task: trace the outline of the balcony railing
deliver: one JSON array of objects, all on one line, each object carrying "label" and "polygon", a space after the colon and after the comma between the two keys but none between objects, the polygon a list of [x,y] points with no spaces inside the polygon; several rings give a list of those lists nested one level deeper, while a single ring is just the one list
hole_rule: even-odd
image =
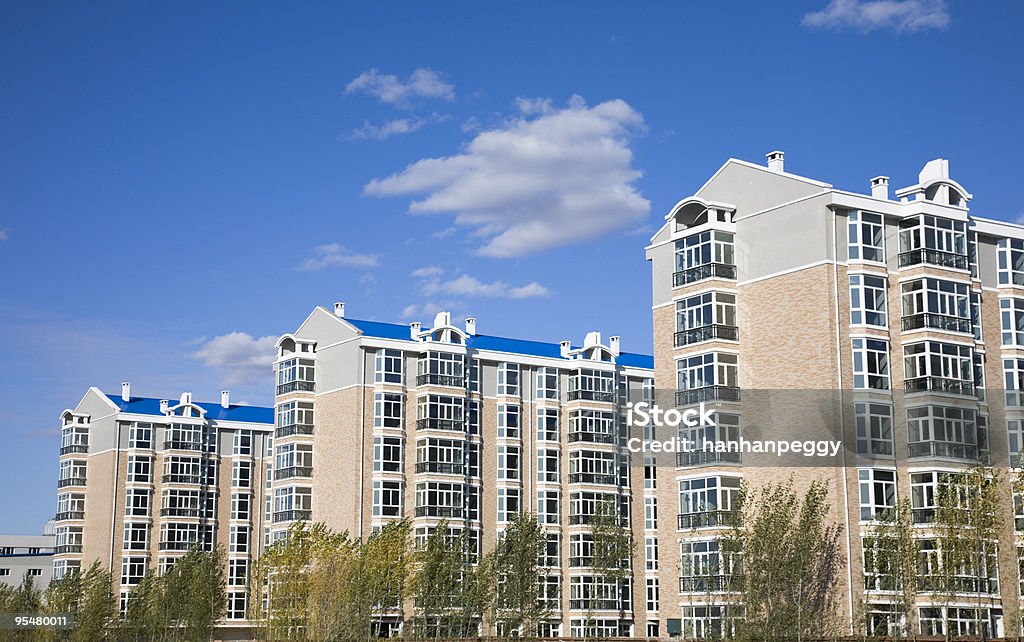
[{"label": "balcony railing", "polygon": [[736,279],[736,265],[717,263],[708,263],[683,270],[675,272],[673,276],[673,286],[678,287],[711,278]]},{"label": "balcony railing", "polygon": [[310,521],[312,513],[311,510],[286,510],[284,511],[278,511],[273,514],[273,522],[276,523],[292,521]]},{"label": "balcony railing", "polygon": [[82,553],[82,544],[67,544],[65,545],[59,545],[54,547],[54,554],[59,555],[63,554],[76,553]]},{"label": "balcony railing", "polygon": [[164,450],[171,450],[200,451],[204,450],[202,442],[191,441],[170,440],[164,442]]},{"label": "balcony railing", "polygon": [[279,480],[288,479],[296,477],[310,478],[313,474],[313,468],[310,466],[293,466],[285,468],[277,469],[276,468],[274,476],[275,480]]},{"label": "balcony railing", "polygon": [[311,392],[315,391],[315,382],[311,381],[295,381],[278,385],[276,388],[276,394],[280,395],[296,391]]},{"label": "balcony railing", "polygon": [[954,459],[975,462],[979,461],[979,452],[976,445],[939,441],[911,442],[908,447],[908,458],[926,458],[933,457]]},{"label": "balcony railing", "polygon": [[994,594],[999,593],[998,578],[984,578],[961,576],[957,576],[949,578],[933,575],[917,576],[917,588],[919,592],[939,592],[944,590],[956,593],[981,594]]},{"label": "balcony railing", "polygon": [[465,388],[466,382],[465,376],[461,375],[455,375],[435,374],[430,373],[426,374],[421,374],[416,377],[416,386],[432,385],[461,388]]},{"label": "balcony railing", "polygon": [[568,479],[569,483],[584,483],[606,485],[617,485],[618,477],[616,474],[581,472],[569,474]]},{"label": "balcony railing", "polygon": [[463,507],[459,506],[417,506],[415,509],[415,517],[438,517],[459,518],[463,518]]},{"label": "balcony railing", "polygon": [[698,528],[707,528],[731,526],[736,516],[735,511],[716,510],[712,511],[707,511],[677,514],[678,526],[678,530],[688,530]]},{"label": "balcony railing", "polygon": [[586,610],[619,611],[623,610],[620,606],[619,600],[613,599],[571,599],[569,608],[572,610]]},{"label": "balcony railing", "polygon": [[202,543],[198,541],[163,541],[159,543],[159,550],[166,551],[188,551],[202,547]]},{"label": "balcony railing", "polygon": [[88,454],[88,444],[72,444],[65,446],[61,447],[60,451],[60,455],[75,454]]},{"label": "balcony railing", "polygon": [[415,473],[428,473],[449,474],[462,475],[464,471],[464,464],[460,462],[416,462],[415,469]]},{"label": "balcony railing", "polygon": [[677,466],[682,467],[721,463],[738,464],[742,463],[742,452],[720,452],[700,450],[694,450],[690,452],[681,452],[677,453]]},{"label": "balcony railing", "polygon": [[55,516],[55,521],[76,520],[84,520],[84,511],[65,511],[63,512],[58,512]]},{"label": "balcony railing", "polygon": [[608,444],[614,444],[616,440],[616,436],[611,433],[584,431],[577,431],[568,433],[568,442],[582,442]]},{"label": "balcony railing", "polygon": [[715,385],[687,390],[677,391],[675,397],[676,406],[679,407],[691,405],[704,401],[723,401],[736,402],[740,400],[740,388],[732,386],[721,386]]},{"label": "balcony railing", "polygon": [[57,484],[58,488],[61,488],[71,486],[86,486],[86,479],[83,475],[79,477],[70,477],[59,479]]},{"label": "balcony railing", "polygon": [[674,336],[674,345],[677,347],[698,343],[715,339],[728,340],[734,341],[738,340],[738,328],[735,326],[713,324],[676,332]]},{"label": "balcony railing", "polygon": [[581,400],[603,402],[614,403],[616,395],[615,392],[592,390],[579,389],[567,391],[567,401],[572,401]]},{"label": "balcony railing", "polygon": [[[569,525],[590,525],[594,520],[596,515],[584,514],[569,514]],[[619,525],[625,528],[629,526],[628,517],[620,516],[619,520]]]},{"label": "balcony railing", "polygon": [[909,394],[929,392],[972,397],[974,396],[974,384],[970,381],[942,377],[928,376],[905,380],[905,392]]},{"label": "balcony railing", "polygon": [[952,316],[929,313],[921,313],[913,315],[902,317],[902,330],[907,331],[925,328],[929,328],[941,330],[968,334],[973,333],[971,319]]},{"label": "balcony railing", "polygon": [[466,420],[456,419],[428,418],[423,418],[416,421],[416,429],[421,430],[428,429],[465,432]]},{"label": "balcony railing", "polygon": [[965,255],[930,249],[922,248],[918,249],[899,253],[898,262],[900,268],[921,264],[927,264],[951,268],[964,270],[968,269],[968,256]]},{"label": "balcony railing", "polygon": [[914,524],[925,524],[934,523],[935,519],[936,509],[932,507],[927,508],[912,508],[911,512],[912,522]]},{"label": "balcony railing", "polygon": [[721,592],[725,590],[729,577],[722,575],[703,575],[699,576],[683,576],[679,578],[679,593],[696,593]]},{"label": "balcony railing", "polygon": [[162,476],[162,483],[187,484],[199,485],[203,483],[203,476],[198,474],[166,474]]},{"label": "balcony railing", "polygon": [[160,509],[160,517],[184,517],[197,518],[202,517],[205,512],[205,509],[197,507],[168,507]]},{"label": "balcony railing", "polygon": [[277,428],[275,431],[275,437],[280,438],[295,435],[314,435],[314,426],[306,424],[290,424]]}]

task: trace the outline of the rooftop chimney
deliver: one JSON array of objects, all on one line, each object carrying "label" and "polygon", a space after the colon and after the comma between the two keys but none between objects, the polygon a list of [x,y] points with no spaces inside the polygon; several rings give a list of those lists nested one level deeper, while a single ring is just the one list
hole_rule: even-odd
[{"label": "rooftop chimney", "polygon": [[879,199],[888,200],[889,198],[889,177],[885,176],[876,176],[870,180],[870,184],[872,196]]},{"label": "rooftop chimney", "polygon": [[421,329],[421,322],[410,322],[410,335],[413,340],[417,340]]},{"label": "rooftop chimney", "polygon": [[225,390],[221,392],[221,406],[226,409],[230,407],[230,390]]},{"label": "rooftop chimney", "polygon": [[159,404],[160,410],[161,413],[166,414],[168,410],[169,406],[169,401],[167,400],[160,400]]},{"label": "rooftop chimney", "polygon": [[476,318],[472,317],[467,317],[465,320],[465,328],[466,334],[472,336],[476,335]]},{"label": "rooftop chimney", "polygon": [[571,341],[566,340],[560,342],[560,355],[564,358],[568,358],[571,347]]},{"label": "rooftop chimney", "polygon": [[778,172],[784,172],[784,152],[776,150],[771,152],[766,155],[767,159],[767,165],[770,170]]},{"label": "rooftop chimney", "polygon": [[123,382],[122,385],[121,397],[124,402],[129,402],[131,398],[131,386],[130,382]]},{"label": "rooftop chimney", "polygon": [[609,348],[613,355],[618,356],[620,353],[620,336],[613,336],[609,338]]},{"label": "rooftop chimney", "polygon": [[334,315],[340,318],[344,318],[345,314],[345,302],[334,302]]}]

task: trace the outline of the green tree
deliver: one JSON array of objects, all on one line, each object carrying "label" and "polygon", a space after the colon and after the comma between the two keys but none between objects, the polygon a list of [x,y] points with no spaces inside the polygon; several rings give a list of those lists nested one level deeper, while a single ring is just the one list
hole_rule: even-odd
[{"label": "green tree", "polygon": [[67,573],[61,578],[51,582],[45,594],[45,612],[52,614],[72,614],[74,618],[74,628],[68,632],[51,631],[45,639],[53,639],[68,640],[72,642],[87,642],[114,639],[118,621],[118,609],[116,600],[112,593],[112,581],[110,573],[96,560],[87,569]]},{"label": "green tree", "polygon": [[539,581],[539,560],[545,548],[546,536],[534,513],[516,513],[500,536],[494,552],[495,599],[492,608],[492,620],[501,636],[519,635],[531,638],[536,636],[538,625],[547,617],[549,610],[542,596]]},{"label": "green tree", "polygon": [[827,482],[813,481],[801,500],[795,493],[792,477],[787,482],[775,484],[769,483],[752,493],[745,486],[741,493],[742,520],[725,539],[724,548],[739,559],[739,563],[730,560],[725,570],[730,576],[729,584],[736,596],[736,603],[730,610],[732,616],[743,615],[737,621],[737,637],[746,640],[812,639],[834,634],[838,620],[836,611],[837,589],[843,562],[839,545],[841,527],[827,521],[829,509]]},{"label": "green tree", "polygon": [[892,608],[897,619],[892,625],[884,625],[880,622],[871,622],[865,614],[858,620],[862,633],[869,637],[906,636],[910,635],[918,585],[917,560],[918,548],[913,536],[912,512],[909,500],[901,500],[895,509],[879,518],[872,524],[870,536],[864,538],[864,565],[863,569],[865,588],[887,592],[887,602]]},{"label": "green tree", "polygon": [[[33,578],[26,572],[20,585],[16,587],[11,587],[5,584],[0,584],[0,613],[36,614],[40,612],[42,604],[42,593],[35,585]],[[31,640],[34,634],[30,629],[20,631],[5,631],[5,638],[12,641]]]}]

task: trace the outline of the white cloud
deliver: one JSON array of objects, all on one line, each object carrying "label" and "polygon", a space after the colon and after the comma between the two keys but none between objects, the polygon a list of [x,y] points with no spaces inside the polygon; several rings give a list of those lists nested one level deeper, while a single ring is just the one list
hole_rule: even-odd
[{"label": "white cloud", "polygon": [[[632,185],[642,173],[632,167],[633,155],[629,145],[634,134],[644,130],[643,117],[623,100],[611,100],[589,108],[579,96],[574,96],[563,110],[553,108],[532,118],[527,114],[476,135],[462,153],[446,157],[421,159],[392,176],[368,182],[363,192],[376,197],[422,194],[426,196],[411,203],[409,210],[413,213],[454,215],[456,225],[473,228],[472,234],[485,240],[476,252],[489,257],[515,257],[563,245],[584,241],[639,224],[649,214],[650,204]],[[542,100],[534,99],[521,102],[518,109],[534,113],[545,108]]]},{"label": "white cloud", "polygon": [[438,266],[424,266],[426,267],[419,268],[411,272],[411,276],[415,278],[424,278],[437,277],[443,273],[443,269]]},{"label": "white cloud", "polygon": [[549,296],[552,291],[535,281],[518,287],[513,287],[501,281],[487,283],[469,275],[461,275],[454,279],[443,281],[434,277],[422,284],[422,292],[426,295],[444,294],[456,296],[495,297],[505,297],[517,299]]},{"label": "white cloud", "polygon": [[316,271],[325,269],[329,267],[352,267],[369,268],[379,266],[379,256],[371,254],[354,254],[338,243],[319,245],[313,249],[312,256],[303,261],[296,269],[307,271]]},{"label": "white cloud", "polygon": [[441,303],[427,302],[422,304],[411,304],[403,309],[401,316],[406,319],[413,319],[422,316],[432,316],[441,311],[449,311],[455,306],[450,303]]},{"label": "white cloud", "polygon": [[246,385],[270,381],[272,376],[272,365],[275,354],[276,337],[270,335],[256,339],[244,332],[232,332],[211,339],[190,355],[195,359],[216,370],[222,375],[224,385],[229,386]]},{"label": "white cloud", "polygon": [[426,125],[445,121],[449,117],[434,113],[430,117],[420,118],[404,118],[385,121],[379,125],[375,125],[365,120],[363,126],[354,130],[349,138],[367,140],[384,140],[392,136],[412,133],[422,128]]},{"label": "white cloud", "polygon": [[444,81],[438,73],[428,68],[418,68],[404,82],[394,75],[381,73],[376,69],[371,69],[361,74],[350,82],[345,89],[346,94],[365,93],[374,96],[384,103],[403,108],[411,107],[411,98],[430,98],[450,101],[455,97],[454,86]]},{"label": "white cloud", "polygon": [[867,32],[883,29],[891,29],[898,32],[915,32],[930,29],[943,29],[949,26],[951,19],[944,0],[831,0],[823,10],[805,14],[801,22],[806,27],[837,30],[850,29]]},{"label": "white cloud", "polygon": [[8,230],[4,229],[0,229],[0,241],[4,241],[8,239],[9,237]]}]

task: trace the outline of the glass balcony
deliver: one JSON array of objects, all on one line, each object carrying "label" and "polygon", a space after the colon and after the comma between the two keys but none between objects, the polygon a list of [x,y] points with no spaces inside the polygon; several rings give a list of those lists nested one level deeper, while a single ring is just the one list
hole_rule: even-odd
[{"label": "glass balcony", "polygon": [[735,326],[713,324],[676,332],[674,336],[674,345],[678,347],[689,345],[716,339],[738,341],[738,328]]},{"label": "glass balcony", "polygon": [[581,442],[607,444],[614,444],[616,440],[615,435],[611,433],[583,431],[568,432],[568,440],[570,443],[575,442]]},{"label": "glass balcony", "polygon": [[709,263],[673,273],[673,286],[678,287],[692,283],[712,278],[720,278],[734,280],[736,279],[736,266],[731,264],[715,263]]},{"label": "glass balcony", "polygon": [[415,509],[415,517],[432,517],[459,518],[463,518],[463,507],[445,506],[417,506]]},{"label": "glass balcony", "polygon": [[461,375],[429,374],[421,374],[416,377],[416,386],[433,385],[450,387],[465,388],[465,377]]},{"label": "glass balcony", "polygon": [[932,392],[933,393],[972,397],[975,395],[974,384],[970,381],[941,377],[928,376],[905,380],[905,393],[911,394]]},{"label": "glass balcony", "polygon": [[464,432],[466,424],[465,420],[455,419],[451,419],[433,418],[430,417],[426,418],[417,419],[416,424],[416,430],[422,430],[429,429],[436,430],[457,431]]},{"label": "glass balcony", "polygon": [[286,510],[284,511],[278,511],[273,514],[273,522],[276,523],[292,521],[310,521],[312,512],[309,510]]},{"label": "glass balcony", "polygon": [[203,445],[201,442],[189,441],[182,441],[172,440],[164,442],[164,450],[203,451]]},{"label": "glass balcony", "polygon": [[615,474],[580,472],[578,473],[570,473],[568,477],[568,483],[583,483],[607,485],[617,485],[618,476]]},{"label": "glass balcony", "polygon": [[692,405],[704,401],[725,401],[738,402],[740,399],[740,388],[732,386],[706,386],[704,387],[687,390],[677,391],[675,397],[676,406],[680,407]]},{"label": "glass balcony", "polygon": [[723,575],[702,575],[698,576],[683,576],[679,578],[679,593],[696,593],[719,592],[724,591],[728,578]]},{"label": "glass balcony", "polygon": [[712,511],[707,511],[677,514],[678,526],[678,530],[688,530],[698,528],[707,528],[731,526],[736,516],[735,511],[716,510]]},{"label": "glass balcony", "polygon": [[88,444],[72,444],[65,446],[61,447],[60,451],[60,455],[75,454],[88,454]]},{"label": "glass balcony", "polygon": [[301,424],[291,424],[289,425],[281,426],[275,430],[275,437],[279,438],[294,435],[310,435],[314,434],[314,429],[313,425]]},{"label": "glass balcony", "polygon": [[280,480],[298,477],[311,478],[313,473],[313,468],[309,466],[293,466],[274,470],[274,476],[275,480]]},{"label": "glass balcony", "polygon": [[968,256],[965,255],[930,249],[922,248],[918,249],[899,253],[898,262],[900,268],[908,267],[921,264],[926,264],[963,270],[968,270]]},{"label": "glass balcony", "polygon": [[64,512],[58,512],[55,516],[55,521],[78,520],[84,520],[84,511],[66,511]]},{"label": "glass balcony", "polygon": [[313,392],[315,389],[315,385],[313,381],[294,381],[276,386],[276,394],[281,395],[296,391],[309,392]]},{"label": "glass balcony", "polygon": [[86,486],[86,479],[83,475],[82,477],[71,477],[59,479],[57,484],[58,488],[61,488],[71,486]]},{"label": "glass balcony", "polygon": [[196,474],[166,474],[162,476],[162,483],[186,484],[192,484],[196,485],[201,484],[203,480],[202,475]]},{"label": "glass balcony", "polygon": [[928,313],[922,313],[903,317],[902,320],[902,330],[907,331],[925,328],[929,328],[953,332],[968,334],[972,333],[972,324],[970,319],[951,316]]},{"label": "glass balcony", "polygon": [[980,462],[977,445],[938,441],[911,442],[908,447],[908,458],[946,458],[972,462]]},{"label": "glass balcony", "polygon": [[733,464],[738,464],[742,463],[742,453],[738,452],[719,452],[699,450],[695,450],[691,452],[681,452],[677,453],[677,467],[683,467],[722,463]]},{"label": "glass balcony", "polygon": [[616,396],[614,392],[594,390],[570,390],[567,395],[567,401],[574,401],[581,400],[614,403]]},{"label": "glass balcony", "polygon": [[415,466],[415,473],[428,473],[449,474],[462,475],[464,471],[464,464],[455,462],[418,462]]}]

